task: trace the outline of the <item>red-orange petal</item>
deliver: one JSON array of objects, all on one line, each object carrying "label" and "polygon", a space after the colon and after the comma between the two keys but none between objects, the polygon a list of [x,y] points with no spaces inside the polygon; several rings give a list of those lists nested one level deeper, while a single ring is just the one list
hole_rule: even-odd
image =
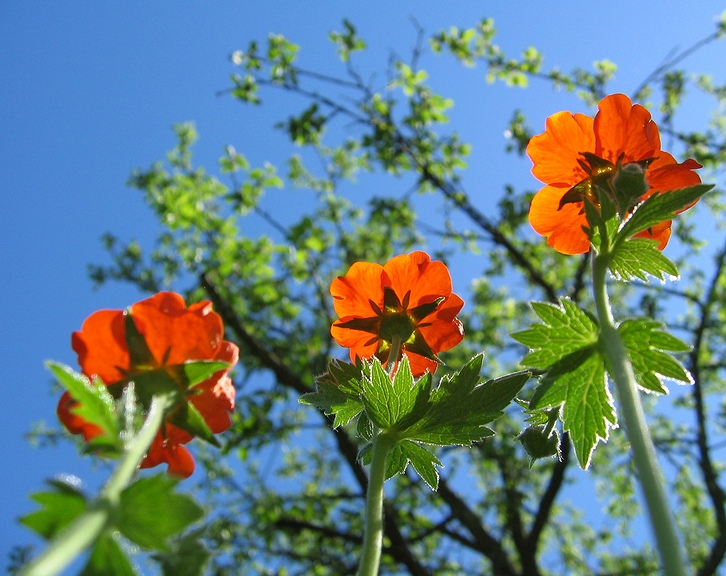
[{"label": "red-orange petal", "polygon": [[223,325],[220,316],[211,310],[211,303],[205,301],[194,304],[187,309],[181,296],[172,292],[161,292],[132,306],[131,313],[138,330],[142,333],[151,352],[158,363],[179,364],[191,359],[200,360],[213,358],[222,342],[223,336]]},{"label": "red-orange petal", "polygon": [[567,203],[560,209],[559,204],[567,189],[553,186],[545,186],[533,198],[529,213],[529,221],[535,231],[539,234],[546,237],[548,245],[563,254],[580,254],[588,252],[590,248],[589,238],[582,228],[588,225],[586,217],[583,212],[583,203]]},{"label": "red-orange petal", "polygon": [[649,111],[639,104],[633,105],[630,99],[624,94],[612,94],[602,99],[598,105],[599,110],[594,121],[594,131],[597,144],[594,154],[615,164],[622,153],[624,163],[641,161],[656,156],[660,148],[660,139],[657,126],[653,120]]},{"label": "red-orange petal", "polygon": [[128,370],[130,361],[125,339],[125,322],[122,310],[100,310],[90,315],[84,322],[80,331],[73,332],[71,340],[73,349],[78,355],[79,364],[84,374],[90,378],[95,375],[102,379],[105,384],[109,385],[124,378],[124,370]]},{"label": "red-orange petal", "polygon": [[183,478],[189,477],[193,473],[195,465],[194,460],[190,452],[182,445],[168,439],[163,439],[161,434],[157,434],[146,456],[139,467],[144,468],[151,468],[163,463],[168,463],[168,473]]},{"label": "red-orange petal", "polygon": [[383,268],[379,263],[357,262],[350,267],[347,273],[334,279],[330,287],[330,292],[334,299],[334,308],[336,313],[340,318],[347,317],[370,317],[375,314],[369,301],[374,302],[379,308],[383,308]]},{"label": "red-orange petal", "polygon": [[425,303],[431,303],[439,297],[451,295],[452,289],[452,282],[448,269],[442,261],[432,261],[427,253],[420,251],[416,251],[411,253],[397,256],[388,261],[384,266],[384,271],[390,281],[390,285],[401,301],[410,292],[408,307],[409,309]]},{"label": "red-orange petal", "polygon": [[530,139],[527,148],[527,153],[533,163],[532,173],[538,179],[547,184],[558,184],[572,186],[585,179],[587,175],[578,162],[581,157],[582,152],[595,152],[595,138],[593,128],[593,118],[580,114],[572,114],[568,112],[560,112],[547,118],[545,132]]}]

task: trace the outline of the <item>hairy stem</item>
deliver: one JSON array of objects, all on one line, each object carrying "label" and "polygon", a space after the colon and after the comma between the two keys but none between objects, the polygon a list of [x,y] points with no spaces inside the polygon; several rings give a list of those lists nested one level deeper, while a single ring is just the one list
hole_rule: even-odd
[{"label": "hairy stem", "polygon": [[52,576],[60,573],[78,556],[95,542],[112,523],[114,513],[117,509],[122,491],[128,486],[163,422],[164,414],[170,402],[164,397],[155,396],[152,401],[144,424],[135,437],[126,445],[126,449],[116,469],[97,497],[85,512],[51,541],[45,551],[22,571],[23,576]]},{"label": "hairy stem", "polygon": [[634,372],[621,337],[615,325],[609,302],[606,286],[606,277],[611,254],[604,250],[593,257],[593,288],[600,329],[601,350],[607,360],[608,370],[614,383],[626,434],[631,445],[634,464],[643,495],[645,499],[651,525],[654,532],[664,574],[668,576],[682,576],[686,574],[683,558],[674,520],[666,495],[664,478],[661,473],[636,384]]},{"label": "hairy stem", "polygon": [[387,455],[394,444],[393,438],[385,432],[378,432],[373,441],[369,480],[367,492],[365,519],[365,530],[362,555],[357,576],[377,576],[380,562],[383,534],[383,509],[384,487]]}]

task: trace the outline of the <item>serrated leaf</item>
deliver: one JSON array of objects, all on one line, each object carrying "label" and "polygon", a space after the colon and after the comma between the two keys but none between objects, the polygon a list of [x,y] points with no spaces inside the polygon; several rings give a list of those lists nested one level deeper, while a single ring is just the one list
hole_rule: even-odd
[{"label": "serrated leaf", "polygon": [[679,269],[658,249],[658,243],[652,239],[642,238],[633,238],[619,244],[615,250],[610,263],[610,270],[616,279],[626,281],[636,278],[647,282],[649,274],[663,281],[669,278],[677,278]]},{"label": "serrated leaf", "polygon": [[561,360],[576,351],[595,344],[598,339],[598,325],[585,311],[581,309],[569,299],[563,298],[559,305],[537,302],[532,303],[533,310],[544,323],[532,325],[529,329],[512,334],[512,338],[532,349],[522,362],[526,366],[542,370],[547,370]]},{"label": "serrated leaf", "polygon": [[58,381],[78,403],[71,411],[88,422],[99,427],[110,440],[118,438],[119,428],[116,416],[114,398],[101,380],[97,378],[92,382],[84,375],[75,371],[66,365],[50,361],[45,364]]},{"label": "serrated leaf", "polygon": [[136,572],[132,567],[126,555],[116,541],[112,533],[106,533],[99,538],[91,550],[88,561],[80,576],[107,576],[111,574],[115,576],[136,576]]},{"label": "serrated leaf", "polygon": [[318,379],[315,392],[305,394],[299,398],[299,402],[313,405],[323,410],[326,415],[334,415],[334,420],[333,427],[335,428],[346,425],[363,410],[364,406],[360,399],[344,392],[334,383],[324,379]]},{"label": "serrated leaf", "polygon": [[569,367],[567,371],[544,375],[541,386],[547,391],[537,396],[537,403],[530,408],[561,407],[561,414],[564,430],[569,431],[581,469],[586,469],[589,465],[592,452],[598,441],[607,441],[609,430],[617,424],[613,400],[606,383],[604,362],[599,353],[585,354],[578,366]]},{"label": "serrated leaf", "polygon": [[386,456],[386,462],[385,481],[396,475],[405,472],[408,463],[408,459],[402,449],[401,443],[397,443],[393,448],[391,448]]},{"label": "serrated leaf", "polygon": [[653,194],[636,208],[629,219],[617,234],[616,242],[621,242],[660,223],[671,219],[680,211],[691,205],[714,186],[701,184],[700,185],[662,193]]},{"label": "serrated leaf", "polygon": [[411,464],[417,473],[432,490],[436,491],[438,487],[439,475],[438,471],[436,467],[444,467],[436,456],[428,450],[415,442],[405,441],[400,444],[402,452]]},{"label": "serrated leaf", "polygon": [[529,377],[528,373],[518,373],[480,384],[480,373],[483,359],[483,355],[477,355],[458,372],[451,376],[442,379],[438,387],[431,395],[428,410],[419,421],[403,433],[409,439],[429,444],[444,445],[469,445],[494,433],[484,425],[497,418],[521,388]]},{"label": "serrated leaf", "polygon": [[19,519],[20,522],[46,539],[52,538],[63,529],[69,525],[87,509],[88,503],[83,493],[73,485],[60,481],[55,480],[48,482],[54,490],[32,494],[30,498],[41,505],[41,509],[31,513]]},{"label": "serrated leaf", "polygon": [[404,355],[393,378],[388,375],[376,357],[370,365],[370,378],[364,379],[362,400],[369,418],[375,425],[384,430],[397,429],[404,429],[412,422],[418,420],[427,410],[431,384],[430,376],[424,376],[415,382],[410,369],[408,358]]},{"label": "serrated leaf", "polygon": [[201,507],[188,495],[173,493],[177,481],[165,474],[138,479],[121,493],[117,527],[124,536],[145,549],[168,550],[167,538],[181,532],[190,524],[201,518],[204,513]]},{"label": "serrated leaf", "polygon": [[690,346],[674,336],[666,332],[664,325],[656,321],[644,318],[623,321],[618,329],[629,356],[638,385],[645,390],[663,394],[667,394],[668,390],[662,383],[663,378],[671,379],[684,383],[692,383],[691,374],[668,352],[686,352],[690,350]]}]

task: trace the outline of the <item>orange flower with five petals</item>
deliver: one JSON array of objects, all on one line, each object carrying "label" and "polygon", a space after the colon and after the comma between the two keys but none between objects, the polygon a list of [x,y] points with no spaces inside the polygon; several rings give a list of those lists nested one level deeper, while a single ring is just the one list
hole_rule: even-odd
[{"label": "orange flower with five petals", "polygon": [[[594,174],[613,173],[622,166],[632,163],[640,163],[645,166],[645,178],[648,188],[640,200],[656,193],[663,193],[699,184],[701,179],[694,171],[702,166],[691,158],[680,164],[669,153],[662,151],[658,128],[645,108],[637,104],[633,105],[628,97],[622,94],[614,94],[604,98],[598,105],[599,110],[594,118],[585,115],[560,112],[547,119],[545,132],[532,138],[526,148],[533,165],[532,174],[546,185],[533,197],[529,215],[530,223],[537,233],[546,237],[548,245],[565,254],[577,254],[589,252],[590,246],[589,238],[583,228],[589,228],[582,201],[562,200],[573,188],[587,189],[591,187]],[[666,221],[640,234],[658,241],[661,251],[666,245],[671,235],[671,221]],[[593,172],[588,165],[587,158],[595,155],[602,166]]]},{"label": "orange flower with five petals", "polygon": [[350,349],[350,359],[377,357],[387,363],[394,341],[399,341],[401,351],[406,353],[414,376],[419,376],[427,371],[434,372],[439,362],[437,354],[450,349],[460,343],[464,334],[463,326],[456,316],[464,305],[463,300],[452,292],[451,278],[445,263],[431,260],[428,254],[418,251],[407,255],[396,256],[384,265],[365,262],[355,262],[346,274],[333,280],[330,291],[334,299],[334,308],[339,318],[331,327],[331,334],[338,344]]},{"label": "orange flower with five petals", "polygon": [[[72,334],[72,347],[77,354],[82,371],[89,378],[98,377],[109,387],[131,381],[145,373],[166,368],[174,379],[172,366],[191,361],[214,360],[229,364],[229,368],[218,371],[205,380],[186,391],[186,400],[197,410],[212,433],[221,433],[232,425],[229,414],[234,408],[235,389],[228,374],[238,359],[238,346],[224,339],[222,319],[213,310],[210,302],[204,301],[186,306],[182,296],[172,292],[162,292],[131,306],[128,310],[99,310],[85,320],[80,331]],[[166,462],[170,473],[187,478],[194,471],[194,460],[184,445],[194,437],[191,433],[169,422],[165,421],[141,464],[142,469]],[[103,431],[74,413],[75,400],[66,391],[60,399],[57,411],[60,420],[72,434],[81,434],[88,442]],[[131,315],[137,334],[143,338],[149,356],[142,362],[135,358],[129,342],[134,337],[128,333],[127,313]]]}]

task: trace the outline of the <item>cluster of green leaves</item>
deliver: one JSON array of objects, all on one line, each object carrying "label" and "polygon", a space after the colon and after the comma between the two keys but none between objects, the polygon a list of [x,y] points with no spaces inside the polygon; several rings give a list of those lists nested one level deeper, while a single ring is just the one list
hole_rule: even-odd
[{"label": "cluster of green leaves", "polygon": [[192,576],[201,573],[209,555],[196,534],[178,537],[187,527],[201,519],[204,514],[203,510],[190,496],[173,492],[178,481],[165,474],[140,478],[123,490],[117,503],[89,500],[87,496],[73,484],[59,480],[49,481],[52,490],[33,494],[32,499],[40,505],[40,509],[21,518],[22,523],[49,541],[66,529],[73,529],[73,523],[85,513],[95,508],[106,506],[114,506],[113,520],[91,547],[85,566],[81,573],[85,576],[98,576],[110,574],[125,576],[137,575],[116,533],[146,551],[153,552],[153,557],[160,565],[165,576],[178,575]]},{"label": "cluster of green leaves", "polygon": [[[559,408],[564,430],[570,434],[580,466],[584,469],[589,466],[593,450],[599,441],[608,439],[610,429],[617,424],[616,412],[606,378],[607,356],[602,349],[604,343],[596,320],[570,300],[562,299],[559,305],[533,302],[532,307],[542,322],[511,336],[532,350],[522,361],[525,365],[544,373],[529,403],[530,411]],[[633,367],[638,384],[647,392],[668,393],[660,379],[668,378],[685,383],[691,382],[691,376],[668,352],[687,352],[691,347],[665,331],[661,323],[642,318],[624,321],[618,329]],[[537,426],[543,425],[540,417],[533,420]]]},{"label": "cluster of green leaves", "polygon": [[407,357],[403,358],[393,376],[386,372],[375,357],[372,362],[362,361],[357,365],[333,361],[325,374],[317,379],[317,391],[302,396],[301,401],[321,408],[326,414],[334,416],[333,427],[344,426],[357,417],[357,431],[366,442],[358,455],[365,464],[369,461],[373,438],[379,431],[394,435],[396,442],[387,459],[386,479],[405,472],[408,462],[433,490],[437,490],[439,475],[436,467],[443,464],[424,446],[429,445],[443,446],[469,445],[495,433],[485,425],[502,415],[503,411],[521,389],[530,376],[527,372],[512,374],[483,383],[479,380],[484,355],[477,355],[460,371],[444,377],[434,389],[432,376],[430,372],[417,379],[413,378]]}]

